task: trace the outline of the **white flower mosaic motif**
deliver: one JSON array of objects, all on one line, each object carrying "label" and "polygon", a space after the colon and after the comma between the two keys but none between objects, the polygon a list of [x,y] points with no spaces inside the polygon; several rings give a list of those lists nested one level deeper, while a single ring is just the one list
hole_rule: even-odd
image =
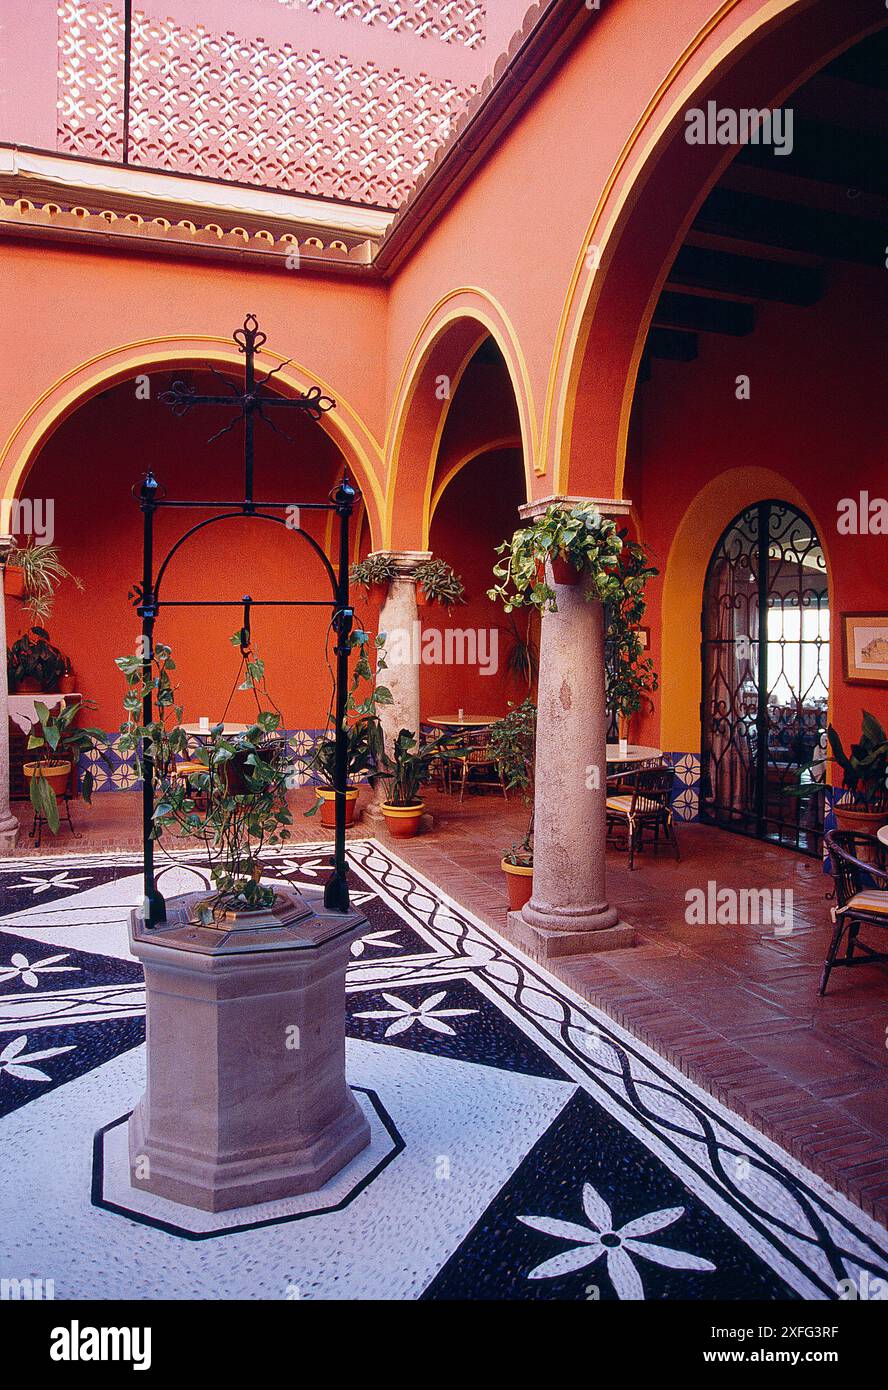
[{"label": "white flower mosaic motif", "polygon": [[611,1208],[590,1184],[586,1183],[583,1189],[583,1207],[590,1226],[540,1216],[519,1216],[523,1223],[547,1235],[575,1242],[572,1247],[548,1259],[528,1273],[530,1279],[551,1278],[585,1269],[605,1254],[608,1274],[620,1300],[643,1300],[645,1296],[641,1279],[632,1257],[639,1257],[671,1269],[711,1272],[717,1267],[706,1259],[653,1243],[644,1238],[667,1227],[684,1215],[684,1207],[663,1209],[632,1220],[618,1230],[614,1230]]},{"label": "white flower mosaic motif", "polygon": [[21,982],[31,988],[37,988],[39,984],[38,974],[44,974],[74,971],[79,971],[81,967],[61,965],[56,963],[67,959],[68,953],[54,955],[32,963],[21,953],[14,953],[10,958],[10,967],[0,967],[0,983],[4,983],[18,976],[22,977]]},{"label": "white flower mosaic motif", "polygon": [[697,793],[692,790],[685,790],[678,794],[673,801],[673,811],[675,818],[684,821],[689,821],[696,818],[699,810]]},{"label": "white flower mosaic motif", "polygon": [[385,1037],[395,1036],[407,1031],[416,1023],[433,1032],[451,1036],[455,1035],[455,1029],[444,1020],[448,1018],[465,1016],[477,1013],[478,1009],[439,1009],[438,1005],[446,999],[446,991],[441,991],[425,999],[416,1008],[397,996],[383,992],[383,997],[390,1009],[356,1013],[357,1018],[390,1018],[394,1020],[385,1030]]},{"label": "white flower mosaic motif", "polygon": [[76,1049],[74,1045],[51,1048],[31,1053],[27,1053],[23,1051],[27,1044],[27,1035],[20,1035],[6,1046],[0,1053],[0,1072],[20,1080],[47,1082],[53,1080],[50,1076],[38,1068],[28,1064]]},{"label": "white flower mosaic motif", "polygon": [[11,885],[12,890],[18,890],[30,888],[35,896],[53,889],[71,887],[89,881],[85,878],[69,878],[67,869],[52,875],[41,877],[30,877],[24,876],[21,883]]},{"label": "white flower mosaic motif", "polygon": [[[351,955],[356,958],[362,956],[367,946],[371,946],[394,950],[400,949],[399,943],[386,939],[391,937],[400,935],[400,929],[389,929],[370,933],[352,943],[351,948]],[[352,902],[354,906],[358,903],[358,895],[352,895]]]}]

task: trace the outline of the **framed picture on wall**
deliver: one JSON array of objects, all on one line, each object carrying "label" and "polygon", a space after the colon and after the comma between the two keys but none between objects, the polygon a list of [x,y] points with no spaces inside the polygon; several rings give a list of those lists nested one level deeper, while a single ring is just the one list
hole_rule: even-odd
[{"label": "framed picture on wall", "polygon": [[650,627],[639,627],[638,630],[641,640],[641,647],[644,652],[650,649]]},{"label": "framed picture on wall", "polygon": [[844,674],[847,682],[881,685],[888,685],[888,613],[844,613],[842,617]]}]

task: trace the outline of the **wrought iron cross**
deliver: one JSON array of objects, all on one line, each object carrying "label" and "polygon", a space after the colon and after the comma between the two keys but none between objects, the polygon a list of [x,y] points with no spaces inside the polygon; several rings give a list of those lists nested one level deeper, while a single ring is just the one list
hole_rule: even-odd
[{"label": "wrought iron cross", "polygon": [[315,386],[301,396],[289,398],[274,395],[267,387],[268,382],[289,364],[289,359],[270,370],[257,381],[255,371],[255,356],[267,340],[267,335],[260,330],[255,314],[247,314],[242,327],[234,332],[233,337],[245,359],[244,389],[207,362],[208,369],[225,384],[228,394],[222,395],[199,394],[187,383],[181,380],[174,381],[170,390],[162,394],[160,399],[171,405],[175,415],[182,417],[198,404],[232,407],[238,412],[231,421],[210,438],[209,444],[231,431],[241,418],[244,422],[244,504],[247,511],[253,507],[254,448],[254,420],[258,417],[273,430],[293,442],[266,414],[266,410],[279,408],[300,410],[317,422],[325,412],[335,407],[336,402]]}]

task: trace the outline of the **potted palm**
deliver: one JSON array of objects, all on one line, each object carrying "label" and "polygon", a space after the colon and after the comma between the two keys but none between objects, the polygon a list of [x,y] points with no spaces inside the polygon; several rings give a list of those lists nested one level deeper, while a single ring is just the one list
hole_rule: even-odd
[{"label": "potted palm", "polygon": [[58,548],[54,545],[30,544],[22,547],[13,546],[9,551],[5,568],[4,585],[6,594],[21,598],[25,607],[37,623],[44,623],[51,614],[57,589],[64,579],[71,579],[79,590],[83,591],[83,583],[66,568],[61,561]]},{"label": "potted palm", "polygon": [[406,729],[401,729],[394,743],[391,757],[386,755],[385,764],[377,774],[389,783],[388,796],[380,807],[390,833],[397,838],[414,837],[418,832],[420,819],[425,811],[425,804],[421,796],[421,789],[430,778],[432,765],[436,759],[457,756],[461,750],[454,747],[454,733],[445,733],[418,746],[416,734]]},{"label": "potted palm", "polygon": [[838,733],[831,724],[826,732],[834,759],[843,770],[843,795],[832,805],[838,828],[874,835],[880,827],[888,821],[888,737],[879,721],[869,712],[863,711],[861,737],[846,752]]},{"label": "potted palm", "polygon": [[27,692],[56,693],[61,691],[67,664],[64,656],[51,642],[47,630],[40,626],[34,626],[11,646],[7,654],[8,685],[11,692],[23,693]]},{"label": "potted palm", "polygon": [[[183,710],[173,684],[174,661],[169,646],[156,645],[147,674],[140,656],[118,658],[116,663],[128,681],[123,705],[129,716],[120,729],[119,752],[134,755],[137,772],[142,775],[146,754],[152,758],[155,771],[155,799],[151,837],[159,842],[170,835],[201,841],[206,851],[215,892],[189,905],[190,921],[210,927],[255,913],[264,917],[275,907],[279,894],[262,881],[260,858],[263,847],[280,845],[288,839],[292,817],[285,798],[290,767],[280,729],[280,714],[262,710],[245,732],[227,736],[221,723],[212,726],[196,751],[182,724]],[[265,671],[261,658],[253,655],[246,665],[244,688],[259,691]],[[141,722],[142,701],[150,689],[158,716],[147,726]]]},{"label": "potted palm", "polygon": [[444,607],[450,607],[456,604],[465,602],[465,587],[461,579],[446,561],[433,558],[417,566],[414,576],[416,584],[417,605],[422,606],[433,603],[437,603]]},{"label": "potted palm", "polygon": [[[369,636],[365,631],[357,630],[350,635],[350,646],[358,655],[346,701],[346,734],[347,738],[346,771],[348,785],[346,789],[346,828],[353,823],[358,787],[351,784],[364,780],[375,783],[378,770],[385,761],[383,732],[376,707],[393,703],[391,693],[385,686],[373,684],[373,673],[369,660]],[[334,736],[329,733],[318,741],[304,762],[308,771],[320,777],[321,785],[317,787],[317,802],[304,814],[311,817],[320,809],[321,824],[329,829],[335,827],[335,771],[336,745]],[[386,634],[378,634],[373,642],[377,650],[377,676],[386,666],[383,650]],[[368,687],[364,700],[357,699],[357,693],[362,684]]]},{"label": "potted palm", "polygon": [[520,910],[531,897],[533,882],[533,800],[537,710],[535,705],[528,697],[521,705],[512,707],[508,715],[491,725],[489,730],[490,748],[498,769],[503,775],[507,790],[518,789],[531,810],[525,835],[502,856],[501,867],[506,879],[510,910]]},{"label": "potted palm", "polygon": [[[34,810],[46,823],[52,834],[57,834],[60,823],[58,798],[64,796],[71,783],[72,773],[82,754],[93,751],[108,743],[108,735],[98,728],[75,728],[74,724],[83,707],[83,702],[76,702],[52,714],[44,703],[38,700],[34,704],[36,719],[27,737],[27,750],[36,756],[24,764],[23,770],[29,784],[29,797]],[[90,804],[95,775],[88,769],[80,781],[80,795]],[[111,766],[107,753],[101,750],[101,757]]]}]

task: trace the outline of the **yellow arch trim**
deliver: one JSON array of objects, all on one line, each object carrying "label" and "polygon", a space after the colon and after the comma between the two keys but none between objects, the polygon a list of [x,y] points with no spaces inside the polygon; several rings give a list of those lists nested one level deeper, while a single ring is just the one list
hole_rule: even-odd
[{"label": "yellow arch trim", "polygon": [[[653,125],[654,113],[703,44],[743,0],[726,0],[694,37],[659,84],[623,146],[604,185],[591,218],[569,282],[556,335],[543,412],[542,443],[544,460],[553,455],[556,493],[567,491],[569,460],[564,442],[571,437],[577,381],[582,363],[581,342],[598,299],[610,257],[607,253],[610,239],[626,205],[636,192],[638,178],[665,131],[687,100],[687,92],[697,90],[728,55],[756,31],[805,0],[771,0],[730,35],[702,69],[694,73],[674,95],[668,108]],[[624,396],[615,466],[614,497],[621,497],[628,425]],[[635,171],[627,181],[605,224],[599,227],[613,190],[633,154]],[[637,342],[625,390],[629,392],[630,404],[644,339],[643,335],[640,348]],[[587,266],[589,249],[595,245],[600,252],[595,269]]]},{"label": "yellow arch trim", "polygon": [[[136,340],[105,351],[79,363],[47,387],[23,413],[0,452],[1,491],[4,498],[14,500],[37,450],[79,403],[98,393],[104,385],[169,361],[203,363],[208,356],[219,362],[236,365],[243,361],[232,341],[205,334],[185,338],[174,336]],[[299,393],[313,384],[336,400],[341,412],[328,422],[327,432],[338,445],[345,444],[351,459],[361,474],[361,484],[370,487],[381,524],[384,498],[378,472],[381,467],[381,451],[377,440],[348,402],[325,380],[300,363],[292,361],[274,379]],[[279,364],[287,361],[279,352],[264,348]]]},{"label": "yellow arch trim", "polygon": [[520,450],[522,441],[518,436],[510,435],[484,443],[471,451],[463,457],[447,471],[431,497],[427,497],[423,523],[423,548],[428,549],[431,526],[435,513],[443,495],[449,485],[461,470],[483,454],[509,448]]},{"label": "yellow arch trim", "polygon": [[[697,493],[678,524],[666,561],[661,606],[660,699],[661,718],[660,743],[665,750],[687,752],[700,750],[700,707],[702,688],[699,617],[702,607],[705,576],[713,550],[726,527],[742,510],[767,497],[786,501],[802,510],[812,521],[824,553],[831,603],[833,594],[832,565],[825,537],[827,532],[807,500],[791,482],[775,470],[761,467],[740,467],[718,474]],[[840,662],[840,643],[832,639],[835,629],[831,616],[830,704],[838,675],[836,662]]]},{"label": "yellow arch trim", "polygon": [[[532,473],[545,471],[539,452],[536,414],[529,370],[514,324],[504,308],[489,292],[478,287],[467,286],[450,290],[429,311],[416,335],[401,369],[387,425],[384,453],[387,467],[387,495],[384,524],[385,544],[390,542],[401,447],[411,404],[425,365],[435,344],[449,325],[464,320],[475,319],[485,331],[460,365],[459,377],[484,337],[492,335],[502,352],[510,377],[518,409],[528,499],[532,494]],[[436,451],[456,389],[452,380],[450,401],[445,402],[436,432]],[[430,463],[432,478],[436,457],[434,453]],[[431,489],[427,478],[426,493]]]}]

